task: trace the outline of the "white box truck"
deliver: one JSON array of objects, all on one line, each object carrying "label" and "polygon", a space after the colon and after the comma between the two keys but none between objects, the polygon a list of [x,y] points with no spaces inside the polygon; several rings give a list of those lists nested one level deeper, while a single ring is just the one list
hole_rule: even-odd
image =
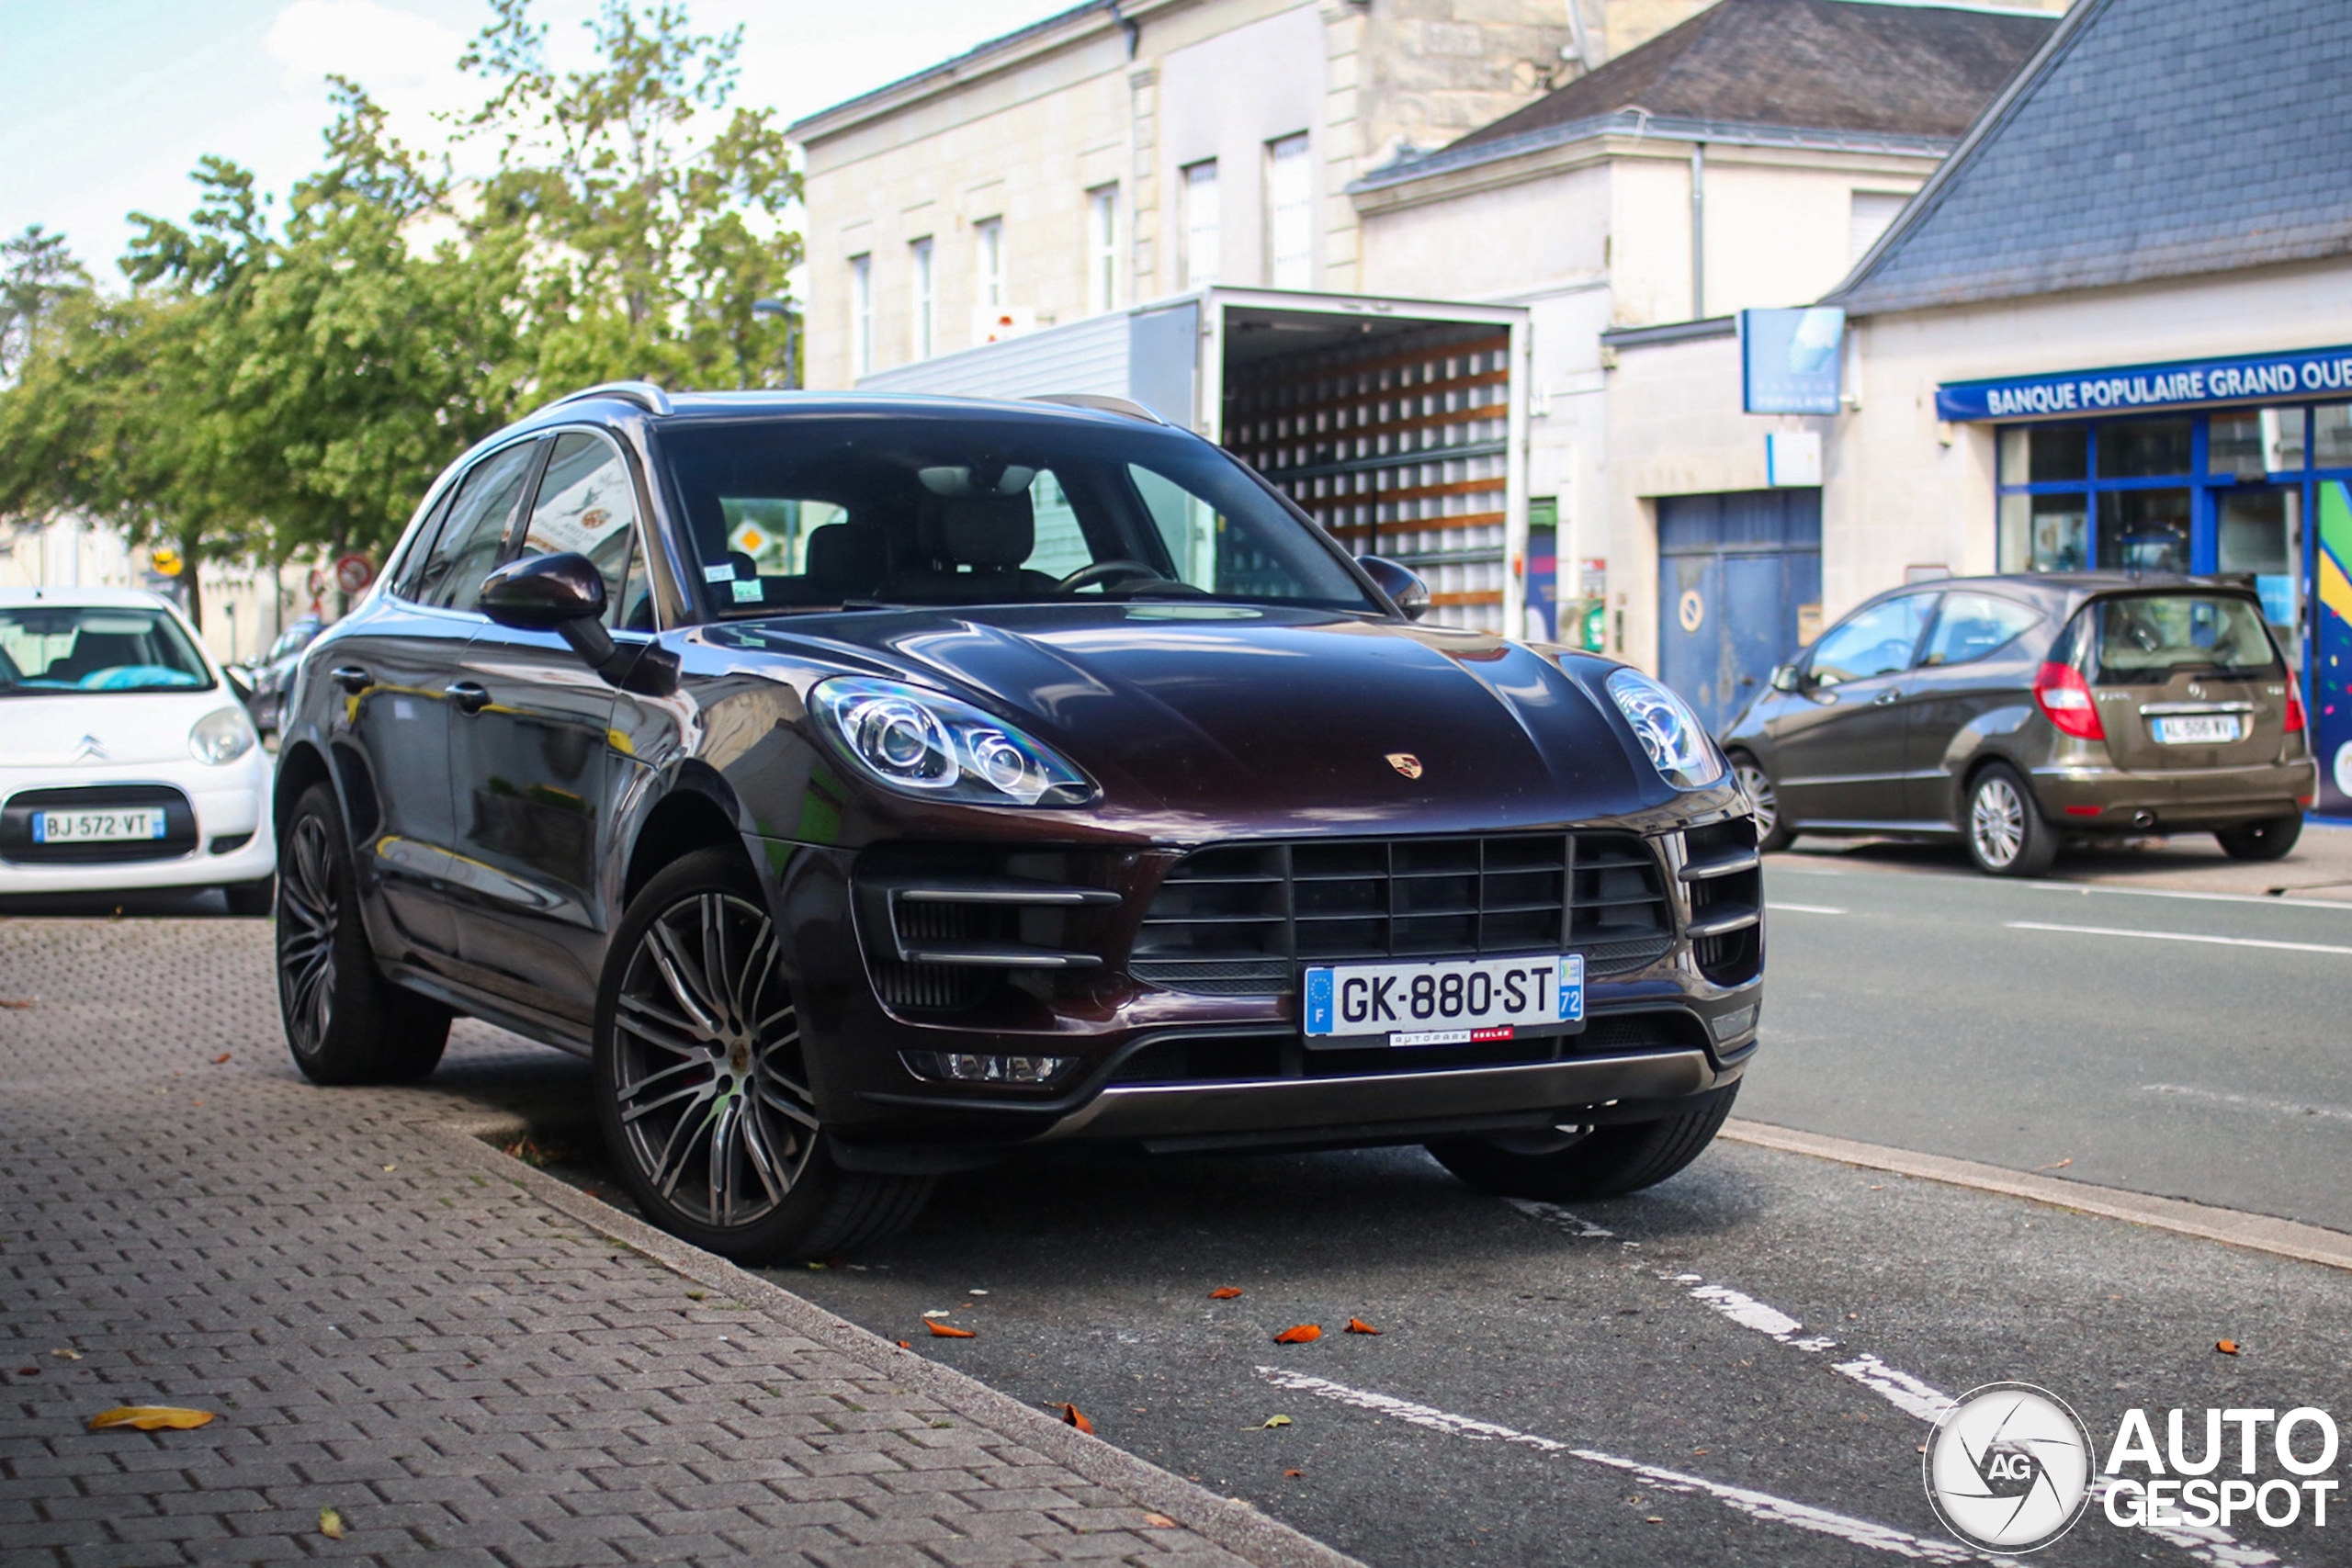
[{"label": "white box truck", "polygon": [[1531,318],[1524,308],[1215,287],[869,374],[857,382],[862,389],[1020,399],[1064,392],[1125,397],[1225,446],[1275,483],[1355,554],[1386,556],[1422,575],[1432,592],[1431,623],[1523,635],[1528,522],[1526,370]]}]

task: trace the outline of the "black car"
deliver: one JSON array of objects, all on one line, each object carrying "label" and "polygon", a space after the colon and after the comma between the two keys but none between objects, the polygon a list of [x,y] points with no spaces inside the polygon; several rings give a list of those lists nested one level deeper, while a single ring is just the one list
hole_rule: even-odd
[{"label": "black car", "polygon": [[1097,1140],[1171,1151],[1425,1143],[1469,1181],[1538,1198],[1629,1191],[1681,1169],[1713,1136],[1755,1046],[1762,958],[1760,874],[1747,799],[1680,699],[1637,672],[1580,654],[1417,626],[1397,604],[1427,600],[1401,568],[1349,555],[1242,463],[1138,408],[808,394],[678,395],[631,383],[567,398],[481,444],[434,487],[373,593],[306,651],[277,776],[280,994],[293,1055],[320,1082],[414,1079],[435,1067],[452,1014],[470,1014],[594,1059],[594,1095],[616,1166],[647,1214],[693,1241],[741,1258],[831,1254],[910,1218],[933,1179],[1029,1146]]},{"label": "black car", "polygon": [[246,705],[259,731],[266,736],[278,733],[303,651],[323,628],[323,619],[317,615],[305,615],[288,625],[267,651],[248,668]]},{"label": "black car", "polygon": [[1979,868],[1994,874],[2036,875],[2049,867],[2063,840],[2210,830],[2232,857],[2273,860],[2291,850],[2317,788],[2297,678],[2266,623],[2261,598],[2243,582],[2154,574],[2069,573],[1949,579],[1874,596],[1825,633],[1727,728],[1722,740],[1757,807],[1766,850],[1783,847],[1796,832],[1963,840]]}]

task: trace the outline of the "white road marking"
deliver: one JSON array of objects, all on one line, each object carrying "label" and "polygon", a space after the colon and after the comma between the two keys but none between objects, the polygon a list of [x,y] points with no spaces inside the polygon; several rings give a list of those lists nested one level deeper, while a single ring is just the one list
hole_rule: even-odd
[{"label": "white road marking", "polygon": [[1558,1440],[1283,1369],[1259,1367],[1260,1374],[1279,1388],[1306,1393],[1474,1441],[1498,1441],[1529,1447],[1546,1453],[1566,1452],[1576,1459],[1632,1475],[1658,1489],[1705,1495],[1753,1517],[1836,1538],[1857,1545],[1910,1560],[1958,1564],[1984,1561],[1959,1544],[1925,1539],[1888,1527],[1756,1491],[1663,1469],[1593,1450],[1574,1448]]},{"label": "white road marking", "polygon": [[2299,1119],[2313,1118],[2352,1122],[2352,1108],[2311,1105],[2267,1097],[2245,1095],[2170,1084],[2151,1084],[2143,1086],[2144,1091],[2203,1100],[2231,1107]]},{"label": "white road marking", "polygon": [[2290,894],[2278,896],[2197,892],[2181,890],[2030,881],[2018,885],[2029,889],[2081,895],[2113,895],[2202,901],[2254,904],[2299,909],[2319,909],[2352,913],[2352,902],[2340,899],[2295,899]]},{"label": "white road marking", "polygon": [[1833,916],[1841,916],[1848,913],[1847,908],[1767,900],[1768,910]]},{"label": "white road marking", "polygon": [[2009,920],[2007,927],[2018,930],[2190,942],[2319,953],[2352,955],[2352,946],[2323,944],[2200,934]]},{"label": "white road marking", "polygon": [[1523,1214],[1565,1230],[1574,1235],[1591,1238],[1611,1238],[1615,1233],[1598,1225],[1566,1209],[1548,1202],[1507,1197],[1504,1202]]},{"label": "white road marking", "polygon": [[1887,1365],[1872,1354],[1865,1353],[1849,1361],[1835,1364],[1834,1370],[1867,1386],[1906,1413],[1931,1423],[1939,1420],[1956,1404],[1952,1398],[1913,1375]]}]

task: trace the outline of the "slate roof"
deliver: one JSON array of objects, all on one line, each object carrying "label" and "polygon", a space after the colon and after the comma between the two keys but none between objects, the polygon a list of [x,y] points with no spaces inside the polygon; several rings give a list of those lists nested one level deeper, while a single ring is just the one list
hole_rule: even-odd
[{"label": "slate roof", "polygon": [[2079,0],[2041,62],[1984,119],[1830,300],[1859,315],[2098,288],[2341,254],[2352,250],[2352,6],[2295,0]]},{"label": "slate roof", "polygon": [[1956,139],[2045,40],[2055,24],[2048,16],[1845,0],[1719,0],[1718,4],[1508,117],[1470,133],[1442,151],[1447,153],[1636,108],[1657,118]]}]

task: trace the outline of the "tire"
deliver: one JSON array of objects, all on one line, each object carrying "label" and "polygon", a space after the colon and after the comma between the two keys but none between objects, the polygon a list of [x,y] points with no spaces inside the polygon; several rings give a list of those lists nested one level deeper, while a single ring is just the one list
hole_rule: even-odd
[{"label": "tire", "polygon": [[1620,1196],[1655,1185],[1683,1170],[1707,1147],[1732,1110],[1740,1085],[1736,1083],[1712,1093],[1677,1115],[1655,1121],[1600,1127],[1556,1153],[1515,1152],[1499,1140],[1485,1138],[1453,1140],[1428,1145],[1428,1151],[1459,1179],[1476,1188],[1502,1196],[1545,1201],[1566,1201]]},{"label": "tire", "polygon": [[1777,789],[1768,771],[1749,754],[1742,752],[1731,756],[1734,775],[1747,795],[1754,809],[1759,852],[1774,852],[1787,848],[1795,835],[1781,818],[1777,802]]},{"label": "tire", "polygon": [[2299,813],[2242,824],[2215,831],[2214,836],[2224,852],[2231,858],[2243,861],[2258,862],[2280,860],[2291,852],[2299,840],[2304,820]]},{"label": "tire", "polygon": [[224,885],[222,889],[230,914],[236,917],[266,918],[273,914],[275,904],[275,879],[266,877],[254,881]]},{"label": "tire", "polygon": [[2057,832],[2042,818],[2024,778],[2005,762],[1987,766],[1971,784],[1963,831],[1971,857],[1980,871],[1992,875],[2031,877],[2045,874],[2054,860],[2058,847]]},{"label": "tire", "polygon": [[696,1246],[745,1264],[822,1258],[877,1243],[912,1220],[930,1193],[932,1179],[848,1171],[835,1161],[819,1117],[773,920],[751,868],[735,851],[714,847],[691,852],[658,874],[629,905],[615,933],[599,988],[594,1028],[594,1102],[609,1156],[622,1181],[650,1222]]},{"label": "tire", "polygon": [[289,1048],[304,1076],[322,1085],[408,1083],[428,1077],[443,1055],[451,1017],[447,1009],[388,981],[378,970],[360,914],[352,856],[339,809],[329,786],[315,783],[298,800],[281,847],[277,888],[276,945],[281,1011]]}]

